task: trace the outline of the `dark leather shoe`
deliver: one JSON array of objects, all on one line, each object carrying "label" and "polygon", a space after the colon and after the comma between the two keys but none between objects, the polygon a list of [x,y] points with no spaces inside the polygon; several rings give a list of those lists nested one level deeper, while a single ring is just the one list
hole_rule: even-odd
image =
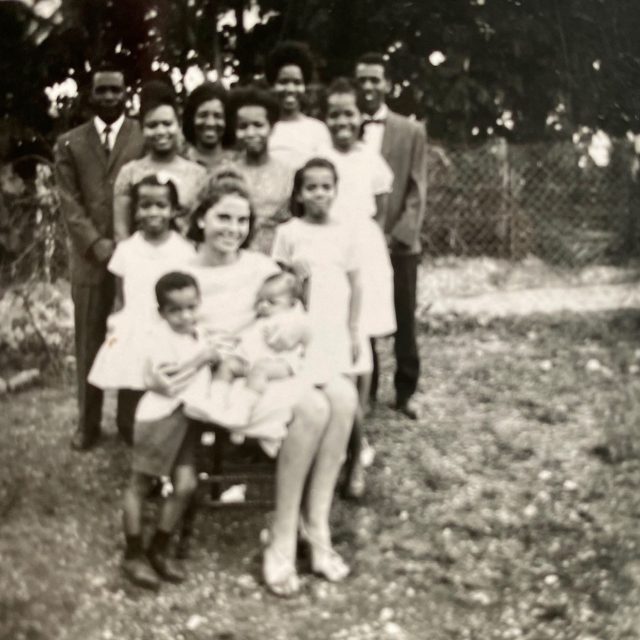
[{"label": "dark leather shoe", "polygon": [[160,580],[157,573],[156,573],[145,556],[139,556],[133,558],[125,559],[122,566],[125,576],[134,584],[143,588],[154,590],[158,590],[160,586]]},{"label": "dark leather shoe", "polygon": [[182,583],[186,578],[185,573],[178,567],[176,563],[166,556],[157,552],[149,551],[148,555],[148,559],[151,566],[163,580],[176,584]]},{"label": "dark leather shoe", "polygon": [[89,450],[95,446],[99,440],[100,437],[99,434],[91,435],[84,433],[80,431],[76,431],[76,432],[72,438],[70,445],[73,450],[78,451],[85,451]]},{"label": "dark leather shoe", "polygon": [[398,400],[394,406],[395,410],[401,413],[407,417],[412,420],[417,420],[421,418],[421,409],[417,402],[413,398],[409,398],[405,400]]}]

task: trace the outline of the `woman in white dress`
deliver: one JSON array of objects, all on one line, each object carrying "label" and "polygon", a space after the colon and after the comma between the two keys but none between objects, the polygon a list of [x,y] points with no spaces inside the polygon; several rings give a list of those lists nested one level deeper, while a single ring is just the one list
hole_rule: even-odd
[{"label": "woman in white dress", "polygon": [[307,45],[299,42],[287,41],[279,44],[269,53],[265,71],[267,80],[278,97],[280,108],[280,117],[273,129],[269,142],[269,150],[272,155],[296,169],[302,167],[305,162],[331,146],[331,139],[326,125],[321,121],[306,115],[303,110],[307,85],[312,81],[315,72],[312,55]]}]

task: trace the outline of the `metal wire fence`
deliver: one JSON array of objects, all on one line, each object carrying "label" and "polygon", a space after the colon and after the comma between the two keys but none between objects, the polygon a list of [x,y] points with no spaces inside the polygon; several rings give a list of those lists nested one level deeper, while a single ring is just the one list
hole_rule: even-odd
[{"label": "metal wire fence", "polygon": [[516,260],[532,254],[552,264],[571,266],[620,263],[638,254],[640,248],[638,223],[638,186],[632,175],[634,156],[632,146],[626,141],[614,141],[607,166],[597,166],[583,148],[568,142],[509,145],[504,140],[495,140],[475,148],[441,148],[432,146],[429,151],[428,202],[423,231],[425,252],[430,255],[493,256]]},{"label": "metal wire fence", "polygon": [[[640,255],[640,185],[633,175],[633,167],[639,163],[630,144],[622,140],[614,142],[607,166],[597,166],[581,147],[568,142],[510,145],[501,139],[473,148],[445,148],[430,144],[428,156],[428,193],[427,212],[422,231],[425,253],[430,256],[489,256],[517,260],[533,255],[553,265],[578,266],[596,264],[619,264]],[[0,170],[0,286],[20,280],[50,281],[66,273],[65,232],[59,212],[59,201],[50,161],[42,157],[29,156]]]}]

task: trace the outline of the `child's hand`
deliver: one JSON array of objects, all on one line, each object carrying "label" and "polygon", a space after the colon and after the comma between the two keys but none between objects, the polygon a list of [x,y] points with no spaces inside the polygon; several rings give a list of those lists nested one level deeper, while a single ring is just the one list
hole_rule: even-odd
[{"label": "child's hand", "polygon": [[311,274],[310,263],[306,260],[297,260],[292,262],[291,268],[298,279],[303,282],[310,278]]},{"label": "child's hand", "polygon": [[216,351],[217,356],[216,360],[224,359],[234,354],[239,341],[238,338],[226,332],[208,332],[205,337],[205,342],[208,348]]},{"label": "child's hand", "polygon": [[169,396],[173,395],[173,383],[172,378],[177,371],[176,365],[172,364],[163,364],[151,370],[148,370],[145,378],[145,382],[148,389],[163,395]]},{"label": "child's hand", "polygon": [[222,359],[218,348],[216,344],[212,341],[206,340],[199,355],[202,365],[215,365],[219,363]]}]

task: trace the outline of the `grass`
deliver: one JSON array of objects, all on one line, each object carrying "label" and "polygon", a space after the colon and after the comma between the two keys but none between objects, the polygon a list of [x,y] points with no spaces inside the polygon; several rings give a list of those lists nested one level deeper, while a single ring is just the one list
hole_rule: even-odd
[{"label": "grass", "polygon": [[[70,451],[67,443],[74,426],[74,397],[68,385],[36,390],[0,402],[3,424],[0,434],[0,634],[2,640],[80,639],[301,640],[427,639],[630,640],[640,637],[640,563],[638,559],[640,500],[640,376],[636,368],[640,313],[501,320],[479,326],[472,322],[441,323],[422,334],[424,421],[412,424],[381,406],[368,427],[377,452],[365,501],[359,506],[337,500],[333,515],[336,546],[353,563],[354,573],[343,585],[330,585],[305,574],[303,595],[289,602],[269,596],[259,583],[258,534],[264,523],[265,512],[207,512],[200,520],[193,557],[186,563],[191,578],[182,586],[165,586],[157,597],[128,586],[119,573],[121,542],[119,509],[130,453],[113,437],[111,425],[102,447],[81,456]],[[389,353],[385,353],[383,391],[390,393]]]}]

